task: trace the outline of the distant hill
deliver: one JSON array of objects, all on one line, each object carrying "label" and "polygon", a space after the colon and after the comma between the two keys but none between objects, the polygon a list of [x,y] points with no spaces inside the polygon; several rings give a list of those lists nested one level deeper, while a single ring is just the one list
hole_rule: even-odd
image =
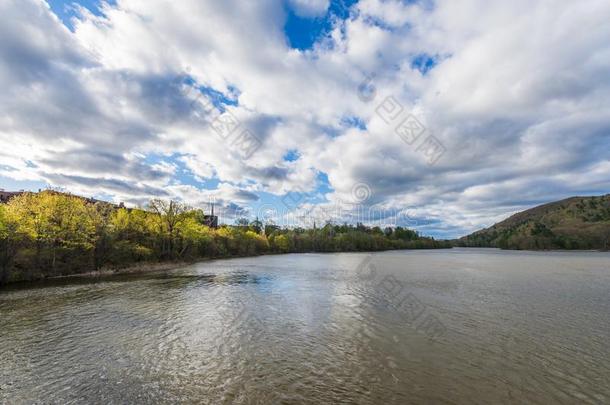
[{"label": "distant hill", "polygon": [[475,232],[456,241],[456,246],[481,247],[497,247],[507,249],[543,250],[550,249],[594,249],[605,250],[610,249],[610,194],[602,196],[594,197],[574,197],[538,206],[516,214],[488,228]]}]

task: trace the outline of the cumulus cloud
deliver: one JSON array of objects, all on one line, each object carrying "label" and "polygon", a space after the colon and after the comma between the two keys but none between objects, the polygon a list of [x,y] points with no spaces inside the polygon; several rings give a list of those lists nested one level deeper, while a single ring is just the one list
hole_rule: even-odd
[{"label": "cumulus cloud", "polygon": [[297,14],[303,17],[311,17],[323,15],[329,7],[329,0],[290,0],[289,2],[291,6],[295,8]]},{"label": "cumulus cloud", "polygon": [[[610,76],[606,75],[610,67],[610,5],[605,1],[555,2],[420,1],[362,0],[352,5],[345,19],[331,17],[331,32],[308,50],[290,49],[284,30],[286,2],[280,0],[244,1],[203,1],[121,0],[95,15],[83,9],[69,31],[42,0],[7,0],[0,3],[3,20],[0,35],[0,175],[16,180],[34,180],[89,195],[102,194],[138,205],[154,196],[179,198],[192,204],[207,204],[214,198],[220,209],[249,210],[262,193],[277,197],[278,206],[287,192],[307,193],[312,206],[342,206],[340,220],[354,220],[351,208],[355,184],[367,184],[371,196],[361,203],[380,212],[408,212],[422,232],[443,236],[459,236],[528,206],[577,194],[600,194],[610,190]],[[329,1],[293,1],[288,5],[304,18],[321,18],[328,11]],[[395,129],[410,113],[426,130],[420,137]],[[438,141],[445,153],[432,165],[425,140]],[[222,131],[221,113],[238,126],[229,136]],[[241,135],[245,132],[260,145],[246,153]],[[394,117],[382,103],[393,99],[401,113]]]}]

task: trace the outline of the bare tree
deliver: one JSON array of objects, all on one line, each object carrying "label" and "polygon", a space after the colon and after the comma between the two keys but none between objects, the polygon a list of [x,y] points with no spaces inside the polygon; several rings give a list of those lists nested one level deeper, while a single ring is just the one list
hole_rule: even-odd
[{"label": "bare tree", "polygon": [[152,199],[149,204],[149,208],[159,216],[162,234],[165,234],[168,246],[167,251],[169,258],[173,258],[174,241],[176,230],[180,223],[185,219],[185,215],[189,209],[187,205],[172,200],[168,201],[159,199]]}]

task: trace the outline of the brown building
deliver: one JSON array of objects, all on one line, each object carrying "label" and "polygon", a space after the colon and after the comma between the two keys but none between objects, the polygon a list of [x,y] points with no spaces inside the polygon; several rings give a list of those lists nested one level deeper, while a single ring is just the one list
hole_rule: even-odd
[{"label": "brown building", "polygon": [[211,209],[211,215],[204,215],[203,220],[203,224],[209,227],[214,229],[218,228],[218,216],[214,216],[214,204],[212,204]]}]

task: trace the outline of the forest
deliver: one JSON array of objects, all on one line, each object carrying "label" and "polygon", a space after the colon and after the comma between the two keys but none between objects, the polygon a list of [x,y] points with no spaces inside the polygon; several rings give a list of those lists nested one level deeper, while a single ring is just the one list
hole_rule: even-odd
[{"label": "forest", "polygon": [[82,273],[105,269],[119,269],[138,264],[178,261],[187,262],[210,258],[248,256],[275,253],[376,251],[395,249],[438,248],[449,247],[448,243],[421,236],[415,231],[399,227],[384,229],[362,225],[336,225],[329,223],[317,229],[283,228],[241,218],[233,225],[223,225],[215,229],[204,225],[203,211],[175,201],[153,200],[143,209],[118,208],[111,204],[102,202],[92,203],[80,197],[48,190],[37,193],[24,193],[0,205],[0,284]]},{"label": "forest", "polygon": [[541,205],[515,214],[500,222],[454,241],[454,246],[475,247],[495,247],[504,249],[527,250],[610,250],[610,194],[601,196],[574,197]]}]

